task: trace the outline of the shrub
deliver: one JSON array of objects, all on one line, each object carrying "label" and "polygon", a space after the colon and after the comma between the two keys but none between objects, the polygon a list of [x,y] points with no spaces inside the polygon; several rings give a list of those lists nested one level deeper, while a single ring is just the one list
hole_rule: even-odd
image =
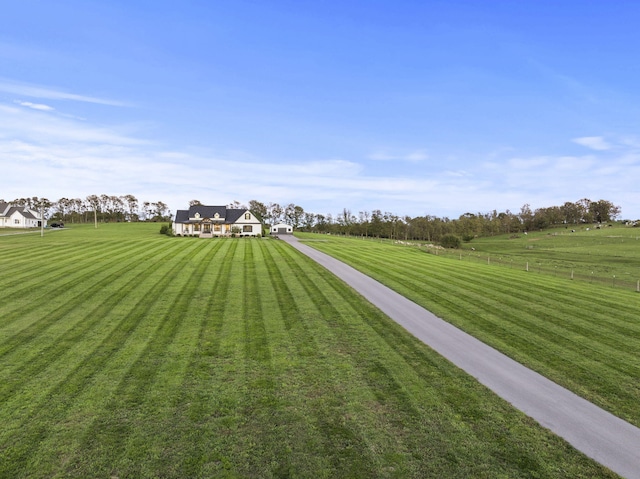
[{"label": "shrub", "polygon": [[172,228],[170,224],[164,224],[166,225],[162,225],[160,229],[160,234],[164,234],[168,236],[173,236],[173,232]]},{"label": "shrub", "polygon": [[455,235],[451,234],[447,234],[442,237],[440,242],[443,247],[448,248],[460,248],[461,244],[461,241],[459,237]]},{"label": "shrub", "polygon": [[467,243],[471,241],[475,238],[475,235],[471,234],[463,234],[462,236],[462,240]]}]

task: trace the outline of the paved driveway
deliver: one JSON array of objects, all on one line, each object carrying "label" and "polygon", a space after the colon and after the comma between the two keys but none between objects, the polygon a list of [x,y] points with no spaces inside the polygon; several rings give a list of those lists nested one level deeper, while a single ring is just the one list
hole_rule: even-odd
[{"label": "paved driveway", "polygon": [[640,479],[640,429],[618,418],[522,365],[437,317],[425,309],[364,274],[341,262],[300,242],[294,236],[282,235],[282,239],[329,270],[352,287],[373,304],[423,342],[539,423],[567,441],[580,451],[624,477]]}]

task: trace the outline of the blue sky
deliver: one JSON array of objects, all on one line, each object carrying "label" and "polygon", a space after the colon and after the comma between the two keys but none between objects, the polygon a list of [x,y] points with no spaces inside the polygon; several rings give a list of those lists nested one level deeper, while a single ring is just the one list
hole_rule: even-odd
[{"label": "blue sky", "polygon": [[299,204],[307,211],[321,214],[380,210],[408,216],[433,215],[454,218],[466,212],[517,211],[527,202],[534,209],[586,198],[608,200],[622,207],[622,218],[640,218],[640,72],[636,64],[639,42],[640,2],[577,1],[302,1],[161,1],[22,0],[5,4],[0,19],[0,198],[7,200],[23,196],[84,197],[90,194],[135,195],[140,201],[165,201],[175,213],[194,198],[209,204],[256,201]]}]

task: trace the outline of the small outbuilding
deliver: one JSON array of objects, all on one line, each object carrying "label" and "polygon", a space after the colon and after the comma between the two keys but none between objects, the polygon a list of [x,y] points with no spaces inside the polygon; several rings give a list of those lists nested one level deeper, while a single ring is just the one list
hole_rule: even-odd
[{"label": "small outbuilding", "polygon": [[270,231],[272,235],[283,234],[293,234],[293,227],[290,225],[283,223],[278,223],[280,224],[272,225]]}]

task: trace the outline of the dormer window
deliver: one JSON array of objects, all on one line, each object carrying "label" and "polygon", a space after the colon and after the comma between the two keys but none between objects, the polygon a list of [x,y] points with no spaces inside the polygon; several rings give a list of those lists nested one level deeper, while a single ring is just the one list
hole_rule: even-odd
[{"label": "dormer window", "polygon": [[194,216],[197,220],[198,219],[200,218],[200,215],[197,211]]},{"label": "dormer window", "polygon": [[220,216],[219,213],[216,212],[214,215],[215,220],[216,219],[219,219]]}]

